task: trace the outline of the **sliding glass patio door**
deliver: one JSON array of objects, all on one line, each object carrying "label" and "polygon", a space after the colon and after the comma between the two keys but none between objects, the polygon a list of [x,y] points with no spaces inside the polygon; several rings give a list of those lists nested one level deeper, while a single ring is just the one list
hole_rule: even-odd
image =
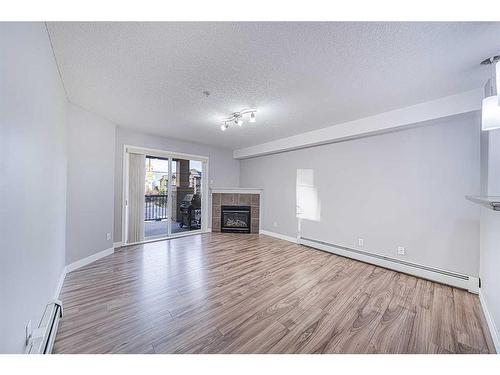
[{"label": "sliding glass patio door", "polygon": [[171,226],[171,234],[175,234],[197,230],[201,230],[202,220],[202,202],[203,198],[202,189],[202,176],[203,170],[201,161],[178,158],[172,159],[172,175],[170,187],[172,194],[172,212],[170,224]]},{"label": "sliding glass patio door", "polygon": [[207,178],[208,158],[189,155],[169,153],[156,150],[134,148],[130,146],[125,148],[125,161],[124,172],[127,176],[127,184],[124,194],[124,204],[125,220],[122,227],[126,233],[125,237],[127,243],[135,243],[148,240],[199,232],[207,229],[207,192],[205,188]]},{"label": "sliding glass patio door", "polygon": [[145,184],[144,207],[144,235],[145,239],[156,237],[168,236],[169,232],[168,228],[169,224],[170,212],[168,204],[168,197],[170,170],[170,159],[157,157],[146,155],[145,160]]}]

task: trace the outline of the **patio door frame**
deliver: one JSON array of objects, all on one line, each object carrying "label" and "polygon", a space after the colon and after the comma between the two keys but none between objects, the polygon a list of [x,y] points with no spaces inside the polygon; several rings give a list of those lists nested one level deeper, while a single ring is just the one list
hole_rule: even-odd
[{"label": "patio door frame", "polygon": [[[149,242],[195,234],[208,232],[208,222],[209,218],[208,207],[208,197],[209,199],[208,188],[209,158],[205,156],[167,151],[130,145],[123,145],[123,164],[122,219],[122,236],[123,246]],[[127,226],[128,214],[127,204],[129,197],[129,184],[128,180],[129,174],[129,154],[132,152],[154,157],[165,158],[169,160],[167,200],[168,217],[167,226],[167,235],[144,238],[144,241],[133,243],[127,243],[128,234],[127,232],[128,224]],[[202,221],[200,229],[184,232],[171,234],[172,203],[171,183],[173,159],[193,160],[202,162],[202,171],[201,188],[202,192],[201,201]]]}]

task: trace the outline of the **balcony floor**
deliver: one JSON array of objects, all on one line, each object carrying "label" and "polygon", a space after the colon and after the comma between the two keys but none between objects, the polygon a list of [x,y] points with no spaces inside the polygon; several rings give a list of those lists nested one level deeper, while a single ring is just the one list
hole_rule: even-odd
[{"label": "balcony floor", "polygon": [[[145,237],[166,236],[167,234],[167,220],[160,221],[144,221],[145,227]],[[180,224],[181,223],[173,221],[171,227],[172,233],[178,233],[190,231],[185,227],[181,229]]]}]

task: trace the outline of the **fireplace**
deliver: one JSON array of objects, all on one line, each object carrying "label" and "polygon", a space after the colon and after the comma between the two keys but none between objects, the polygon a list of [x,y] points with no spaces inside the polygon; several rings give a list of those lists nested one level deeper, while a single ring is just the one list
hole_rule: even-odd
[{"label": "fireplace", "polygon": [[[239,188],[212,188],[211,203],[211,212],[212,216],[211,221],[211,228],[212,232],[221,232],[224,220],[224,216],[222,210],[223,206],[228,206],[223,208],[235,211],[234,208],[243,208],[243,211],[250,211],[249,219],[250,233],[254,234],[258,234],[260,229],[260,213],[261,189]],[[248,230],[229,230],[232,232],[248,233]]]},{"label": "fireplace", "polygon": [[250,206],[246,206],[222,205],[221,208],[221,232],[229,232],[246,233],[250,233],[251,225],[251,210]]}]

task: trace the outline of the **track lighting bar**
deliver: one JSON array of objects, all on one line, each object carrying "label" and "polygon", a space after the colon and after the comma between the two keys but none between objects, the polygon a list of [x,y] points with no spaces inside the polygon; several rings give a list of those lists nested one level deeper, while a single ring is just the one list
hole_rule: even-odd
[{"label": "track lighting bar", "polygon": [[240,127],[244,124],[243,123],[244,118],[249,116],[249,122],[251,123],[255,123],[256,121],[256,114],[257,110],[255,109],[245,109],[240,111],[232,113],[229,117],[222,119],[223,123],[220,128],[223,132],[224,131],[230,127],[228,126],[236,125]]}]

